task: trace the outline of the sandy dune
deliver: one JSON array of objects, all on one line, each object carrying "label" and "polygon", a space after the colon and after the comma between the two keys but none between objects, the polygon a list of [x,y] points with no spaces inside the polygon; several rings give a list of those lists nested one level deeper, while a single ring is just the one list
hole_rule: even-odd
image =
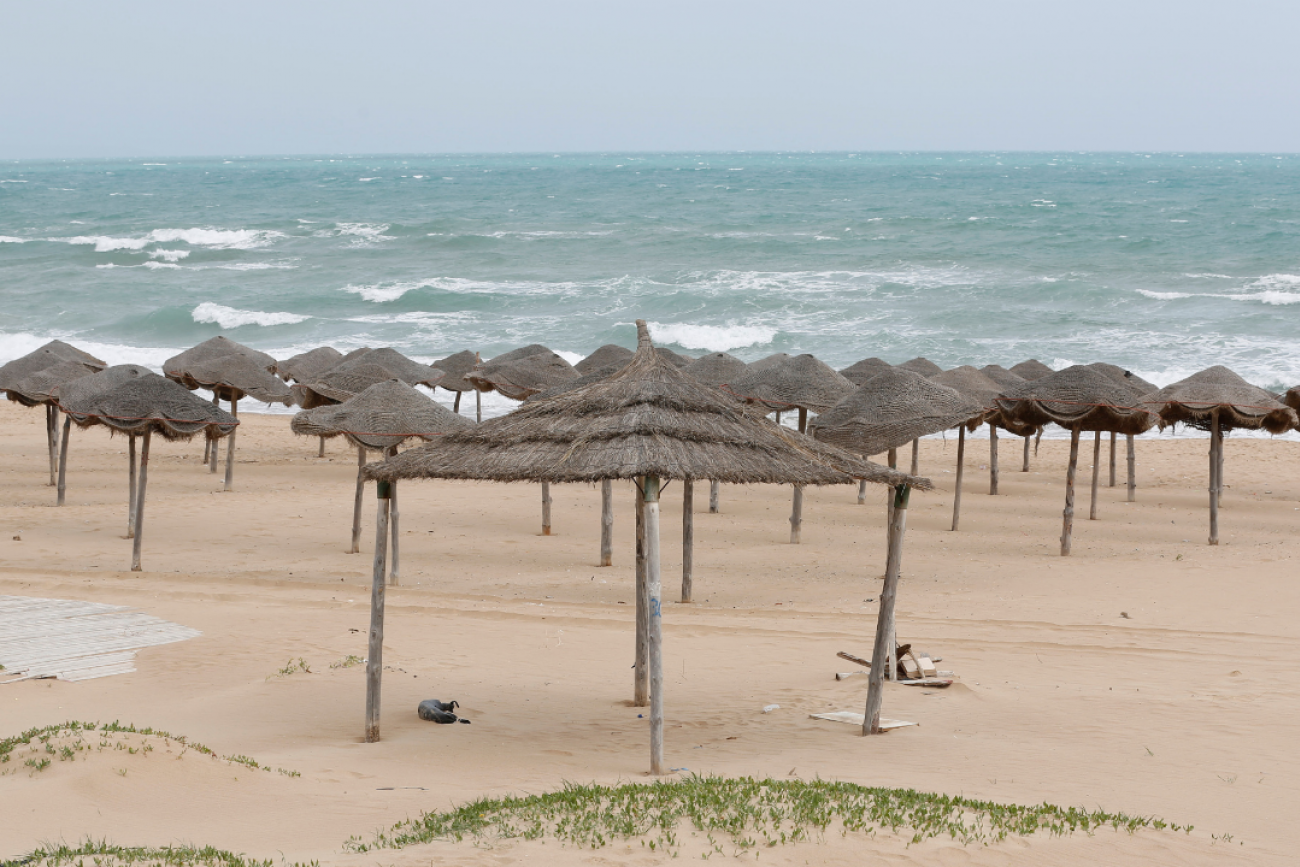
[{"label": "sandy dune", "polygon": [[[125,439],[73,431],[67,507],[56,509],[46,476],[42,413],[0,403],[0,594],[81,599],[131,607],[202,631],[201,638],[140,651],[134,673],[76,683],[43,680],[0,686],[0,736],[70,719],[150,725],[302,776],[257,771],[161,743],[150,753],[92,749],[38,772],[16,762],[0,767],[0,860],[48,841],[106,837],[123,844],[205,843],[258,856],[341,864],[643,864],[664,859],[632,842],[592,852],[534,842],[442,843],[363,855],[344,854],[342,843],[423,811],[493,794],[549,791],[566,781],[647,780],[646,723],[632,705],[631,487],[617,486],[615,567],[597,569],[599,489],[553,488],[555,536],[541,538],[537,487],[433,482],[402,485],[403,586],[389,590],[382,743],[363,745],[363,668],[330,666],[366,652],[372,521],[360,556],[346,554],[356,456],[336,440],[318,460],[315,441],[292,438],[285,417],[245,416],[233,493],[200,465],[202,444],[157,444],[151,465],[142,574],[127,572]],[[719,516],[696,491],[695,603],[665,610],[667,754],[673,766],[708,774],[839,779],[1021,803],[1049,802],[1160,816],[1196,830],[1021,838],[983,848],[939,839],[912,846],[892,835],[838,837],[761,852],[762,863],[1005,864],[1293,864],[1300,791],[1300,632],[1293,613],[1300,609],[1300,443],[1229,440],[1220,548],[1207,547],[1204,442],[1139,439],[1139,502],[1125,504],[1123,487],[1101,489],[1100,520],[1088,522],[1085,485],[1071,558],[1058,557],[1066,442],[1045,440],[1029,474],[1019,473],[1019,441],[1004,442],[1001,496],[987,497],[984,443],[970,447],[961,533],[949,532],[954,442],[924,441],[921,466],[941,490],[913,496],[899,603],[899,636],[941,657],[961,682],[947,691],[888,688],[884,712],[921,725],[867,740],[850,726],[808,719],[815,711],[863,708],[865,677],[836,682],[839,649],[869,655],[884,557],[883,489],[861,507],[849,488],[808,491],[802,546],[788,545],[788,489],[724,487]],[[680,486],[665,492],[665,597],[679,571]],[[459,700],[472,725],[436,726],[417,719],[414,706],[427,697]],[[276,675],[301,657],[312,671]]]}]

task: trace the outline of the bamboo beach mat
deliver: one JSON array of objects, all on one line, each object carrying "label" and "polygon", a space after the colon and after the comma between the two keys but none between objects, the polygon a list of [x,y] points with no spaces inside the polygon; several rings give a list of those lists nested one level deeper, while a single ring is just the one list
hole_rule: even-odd
[{"label": "bamboo beach mat", "polygon": [[187,640],[201,635],[199,631],[124,607],[80,601],[0,595],[0,684],[36,678],[53,677],[68,681],[78,681],[134,671],[135,650]]}]

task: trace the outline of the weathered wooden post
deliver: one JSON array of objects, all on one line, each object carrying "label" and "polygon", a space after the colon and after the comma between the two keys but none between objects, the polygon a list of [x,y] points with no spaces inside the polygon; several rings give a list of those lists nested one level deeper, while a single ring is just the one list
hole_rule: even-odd
[{"label": "weathered wooden post", "polygon": [[1109,465],[1109,487],[1117,487],[1117,431],[1110,431],[1110,438]]},{"label": "weathered wooden post", "polygon": [[58,407],[51,403],[46,403],[46,433],[49,458],[50,479],[49,486],[57,486],[58,452],[58,421],[59,411]]},{"label": "weathered wooden post", "polygon": [[62,434],[62,440],[59,455],[59,463],[57,490],[57,506],[63,506],[65,501],[66,483],[66,467],[71,421],[71,416],[65,415]]},{"label": "weathered wooden post", "polygon": [[389,515],[390,483],[381,481],[376,484],[378,501],[376,531],[376,539],[372,578],[371,613],[366,674],[366,707],[365,740],[368,744],[380,741],[380,704],[385,603],[386,553],[389,531]]},{"label": "weathered wooden post", "polygon": [[152,427],[146,427],[143,437],[140,459],[139,484],[137,495],[135,511],[135,534],[134,534],[131,571],[141,571],[141,548],[144,519],[147,482],[147,475]]},{"label": "weathered wooden post", "polygon": [[325,458],[325,451],[326,437],[320,435],[319,439],[318,458]]},{"label": "weathered wooden post", "polygon": [[1219,439],[1217,449],[1216,493],[1217,504],[1221,507],[1224,488],[1224,459],[1223,436],[1222,429],[1220,429]]},{"label": "weathered wooden post", "polygon": [[[220,442],[217,438],[210,441],[210,449],[207,453],[209,470],[210,474],[216,474],[219,454]],[[219,397],[214,389],[212,400],[214,407],[219,407]]]},{"label": "weathered wooden post", "polygon": [[659,476],[646,476],[645,481],[645,523],[648,609],[648,653],[650,688],[650,730],[651,774],[657,776],[667,773],[663,756],[664,710],[662,644],[661,589]]},{"label": "weathered wooden post", "polygon": [[710,486],[709,512],[715,514],[720,513],[720,482],[716,480],[711,480]]},{"label": "weathered wooden post", "polygon": [[[390,482],[388,506],[391,541],[391,552],[389,556],[388,575],[388,581],[390,585],[396,586],[400,583],[399,572],[399,521],[397,481]],[[392,446],[387,451],[387,457],[394,457],[398,452],[397,446]]]},{"label": "weathered wooden post", "polygon": [[1097,520],[1097,507],[1101,452],[1101,430],[1095,431],[1091,489],[1090,512],[1089,520]]},{"label": "weathered wooden post", "polygon": [[1222,448],[1222,437],[1219,419],[1219,411],[1216,407],[1212,412],[1211,435],[1209,457],[1209,493],[1210,521],[1209,544],[1215,546],[1219,544],[1218,513],[1219,505],[1219,474],[1221,467],[1219,455]]},{"label": "weathered wooden post", "polygon": [[866,493],[867,483],[865,479],[860,481],[858,490],[857,501],[858,505],[864,505],[866,501]]},{"label": "weathered wooden post", "polygon": [[547,536],[551,536],[551,499],[549,486],[549,482],[541,482],[542,511],[542,535]]},{"label": "weathered wooden post", "polygon": [[999,476],[998,451],[998,437],[996,425],[992,422],[989,423],[990,445],[990,495],[998,495]]},{"label": "weathered wooden post", "polygon": [[604,479],[601,483],[602,502],[601,507],[601,525],[600,566],[607,567],[612,565],[612,543],[614,518],[613,507],[612,480]]},{"label": "weathered wooden post", "polygon": [[1030,472],[1030,455],[1031,437],[1027,435],[1024,437],[1023,452],[1023,459],[1022,472],[1026,473]]},{"label": "weathered wooden post", "polygon": [[[801,537],[803,495],[803,486],[795,484],[793,488],[792,513],[790,519],[791,531],[790,540],[791,544],[800,544]],[[807,409],[803,407],[798,407],[798,429],[800,433],[806,433],[807,425]]]},{"label": "weathered wooden post", "polygon": [[883,701],[883,685],[887,675],[893,674],[895,649],[894,609],[901,568],[902,548],[906,525],[906,515],[911,488],[904,484],[893,489],[894,504],[889,531],[889,540],[885,578],[881,593],[877,627],[873,648],[863,729],[863,735],[880,733],[880,713]]},{"label": "weathered wooden post", "polygon": [[638,476],[634,481],[636,488],[635,517],[635,582],[636,604],[636,640],[634,666],[634,706],[643,707],[649,703],[648,654],[648,602],[646,565],[644,479]]},{"label": "weathered wooden post", "polygon": [[1136,493],[1135,454],[1135,444],[1134,435],[1126,435],[1127,447],[1127,502],[1134,502]]},{"label": "weathered wooden post", "polygon": [[911,475],[919,475],[919,438],[912,440],[911,449]]},{"label": "weathered wooden post", "polygon": [[[235,439],[238,428],[237,426],[228,434],[227,441],[226,462],[224,482],[224,489],[227,493],[233,489],[233,468],[235,452]],[[231,413],[237,420],[237,398],[231,398]]]},{"label": "weathered wooden post", "polygon": [[129,506],[127,539],[134,538],[136,531],[136,508],[138,496],[137,487],[137,471],[136,434],[131,433],[128,438],[129,472]]},{"label": "weathered wooden post", "polygon": [[683,561],[681,603],[688,603],[692,602],[693,568],[693,481],[686,478],[683,482]]},{"label": "weathered wooden post", "polygon": [[358,469],[354,502],[354,514],[352,527],[351,542],[349,553],[359,553],[359,543],[361,532],[361,522],[365,481],[363,474],[366,463],[366,451],[364,446],[358,445]]},{"label": "weathered wooden post", "polygon": [[482,421],[482,413],[481,392],[476,389],[475,391],[476,397],[476,422],[481,423]]},{"label": "weathered wooden post", "polygon": [[1061,556],[1069,555],[1071,547],[1074,512],[1075,486],[1080,433],[1080,429],[1076,426],[1071,428],[1071,439],[1070,456],[1067,471],[1066,499],[1063,515],[1063,532],[1061,538]]},{"label": "weathered wooden post", "polygon": [[460,410],[459,409],[461,400],[462,392],[460,391],[456,391],[454,399],[453,412],[459,415]]},{"label": "weathered wooden post", "polygon": [[959,428],[959,435],[957,451],[957,463],[955,475],[955,485],[953,510],[952,531],[957,531],[959,527],[959,520],[964,470],[964,454],[966,425],[963,423]]}]

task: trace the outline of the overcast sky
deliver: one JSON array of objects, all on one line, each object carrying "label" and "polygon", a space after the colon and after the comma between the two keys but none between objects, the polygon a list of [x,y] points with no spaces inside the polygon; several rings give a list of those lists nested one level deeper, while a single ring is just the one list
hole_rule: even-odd
[{"label": "overcast sky", "polygon": [[11,0],[0,5],[0,158],[484,151],[702,150],[1061,150],[1300,151],[1300,4],[1292,0],[1123,0],[923,0],[807,2],[486,0],[439,2],[292,0],[103,3]]}]

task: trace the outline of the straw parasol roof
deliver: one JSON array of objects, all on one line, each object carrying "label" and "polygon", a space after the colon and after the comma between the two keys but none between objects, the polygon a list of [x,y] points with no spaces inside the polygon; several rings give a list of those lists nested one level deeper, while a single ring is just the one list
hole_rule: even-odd
[{"label": "straw parasol roof", "polygon": [[[234,416],[199,398],[177,383],[147,371],[128,374],[122,370],[135,366],[125,365],[74,382],[60,389],[60,407],[81,427],[102,424],[117,432],[136,434],[151,430],[170,440],[187,440],[200,433],[212,438],[226,436],[240,424]],[[105,382],[113,382],[117,377],[122,381],[109,388],[99,388]]]},{"label": "straw parasol roof", "polygon": [[1096,362],[1086,366],[1100,371],[1120,381],[1124,382],[1141,395],[1145,395],[1158,390],[1158,386],[1119,366],[1103,362]]},{"label": "straw parasol roof", "polygon": [[573,390],[608,378],[626,366],[626,363],[614,363],[599,368],[593,369],[578,378],[567,380],[544,391],[535,393],[525,398],[526,402],[550,399]]},{"label": "straw parasol roof", "polygon": [[112,366],[91,375],[66,382],[56,388],[52,397],[67,412],[69,406],[86,405],[86,402],[133,380],[154,375],[149,369],[139,365],[125,364]]},{"label": "straw parasol roof", "polygon": [[[36,374],[62,364],[80,365],[91,372],[101,370],[107,365],[103,361],[60,340],[53,340],[33,351],[0,367],[0,391],[4,391],[9,400],[31,406],[44,402],[47,398],[31,401],[25,396],[21,386],[23,381]],[[40,384],[33,383],[29,388],[42,388]]]},{"label": "straw parasol roof", "polygon": [[747,364],[747,372],[754,372],[763,370],[769,367],[786,363],[793,357],[786,353],[775,353],[757,361]]},{"label": "straw parasol roof", "polygon": [[322,346],[277,363],[277,371],[284,381],[302,382],[322,373],[343,360],[344,355],[332,347]]},{"label": "straw parasol roof", "polygon": [[902,369],[909,370],[921,374],[922,376],[929,377],[941,373],[943,369],[938,365],[931,361],[923,357],[918,357],[896,366]]},{"label": "straw parasol roof", "polygon": [[900,447],[920,437],[960,425],[983,414],[983,407],[979,402],[951,388],[931,381],[913,371],[894,368],[873,378],[838,405],[818,416],[812,424],[811,433],[817,439],[857,453],[872,455]]},{"label": "straw parasol roof", "polygon": [[1284,395],[1283,400],[1287,405],[1300,412],[1300,386],[1296,386],[1289,389]]},{"label": "straw parasol roof", "polygon": [[860,361],[840,371],[840,374],[858,386],[880,373],[893,367],[887,362],[877,357],[871,357]]},{"label": "straw parasol roof", "polygon": [[390,348],[352,352],[338,364],[308,382],[300,382],[291,389],[296,402],[306,410],[333,403],[340,403],[360,393],[372,385],[392,379],[398,379],[410,385],[422,384],[431,388],[440,384],[445,377],[444,370],[416,362]]},{"label": "straw parasol roof", "polygon": [[34,406],[52,401],[60,385],[93,374],[94,370],[79,362],[63,361],[30,374],[12,385],[8,390],[11,400],[27,406]]},{"label": "straw parasol roof", "polygon": [[1028,381],[1040,379],[1049,375],[1054,372],[1051,368],[1036,359],[1029,359],[1012,366],[1009,371]]},{"label": "straw parasol roof", "polygon": [[658,346],[655,350],[656,353],[679,369],[684,368],[697,359],[678,353],[670,349]]},{"label": "straw parasol roof", "polygon": [[884,468],[742,412],[713,389],[692,379],[655,353],[644,321],[638,321],[638,350],[632,362],[612,376],[547,400],[529,403],[507,415],[367,467],[367,477],[387,481],[409,478],[449,478],[562,483],[625,479],[651,475],[667,479],[724,481],[729,483],[818,484],[849,483],[854,477],[891,485],[907,484],[929,490],[930,482]]},{"label": "straw parasol roof", "polygon": [[251,348],[222,336],[216,336],[164,361],[163,373],[168,378],[186,385],[190,388],[200,387],[183,382],[188,369],[195,365],[206,364],[231,355],[239,355],[251,359],[260,367],[271,373],[277,372],[277,361],[270,355]]},{"label": "straw parasol roof", "polygon": [[409,438],[429,439],[454,431],[473,427],[473,422],[445,408],[413,387],[395,379],[373,385],[341,404],[324,406],[299,412],[291,422],[291,430],[298,435],[328,437],[343,435],[354,445],[373,450],[385,450],[399,445]]},{"label": "straw parasol roof", "polygon": [[622,366],[630,362],[634,354],[631,350],[616,344],[607,344],[602,346],[573,366],[579,374],[584,375],[601,368],[616,364]]},{"label": "straw parasol roof", "polygon": [[1113,431],[1123,434],[1140,434],[1151,428],[1157,421],[1156,415],[1141,406],[1141,395],[1126,384],[1092,367],[1076,365],[1004,391],[996,400],[1002,424],[1012,430],[1054,423],[1066,428],[1076,428],[1082,431]]},{"label": "straw parasol roof", "polygon": [[1179,422],[1205,430],[1210,429],[1216,410],[1220,430],[1230,430],[1234,428],[1264,429],[1276,435],[1298,425],[1297,411],[1283,403],[1268,391],[1251,385],[1228,368],[1216,365],[1178,382],[1147,395],[1142,400],[1143,405],[1159,415],[1161,427]]},{"label": "straw parasol roof", "polygon": [[1025,378],[997,364],[990,364],[980,368],[980,372],[999,385],[1001,389],[1012,388],[1026,381]]},{"label": "straw parasol roof", "polygon": [[718,352],[704,355],[681,370],[702,383],[716,387],[730,382],[742,376],[747,368],[745,362],[725,352]]},{"label": "straw parasol roof", "polygon": [[[465,377],[479,390],[484,392],[497,391],[513,400],[522,400],[534,394],[578,377],[577,371],[563,358],[545,347],[535,345],[503,354],[481,364]],[[535,346],[541,351],[531,351]]]},{"label": "straw parasol roof", "polygon": [[446,390],[461,393],[475,390],[474,386],[465,378],[480,362],[479,354],[469,350],[463,350],[445,358],[435,361],[432,366],[437,369],[444,371],[445,376],[437,385]]},{"label": "straw parasol roof", "polygon": [[969,365],[965,365],[928,377],[931,382],[951,388],[975,401],[985,410],[994,409],[996,397],[1004,390],[1002,386],[981,371]]},{"label": "straw parasol roof", "polygon": [[239,354],[230,354],[218,358],[193,360],[182,366],[171,367],[163,366],[169,378],[191,389],[200,388],[210,389],[218,399],[234,401],[249,397],[268,403],[292,404],[291,389],[276,375],[270,372],[254,358]]},{"label": "straw parasol roof", "polygon": [[751,365],[742,376],[726,384],[724,390],[738,398],[776,410],[799,408],[820,413],[836,405],[855,390],[853,383],[810,354],[804,354],[776,363],[759,362],[762,366]]}]

